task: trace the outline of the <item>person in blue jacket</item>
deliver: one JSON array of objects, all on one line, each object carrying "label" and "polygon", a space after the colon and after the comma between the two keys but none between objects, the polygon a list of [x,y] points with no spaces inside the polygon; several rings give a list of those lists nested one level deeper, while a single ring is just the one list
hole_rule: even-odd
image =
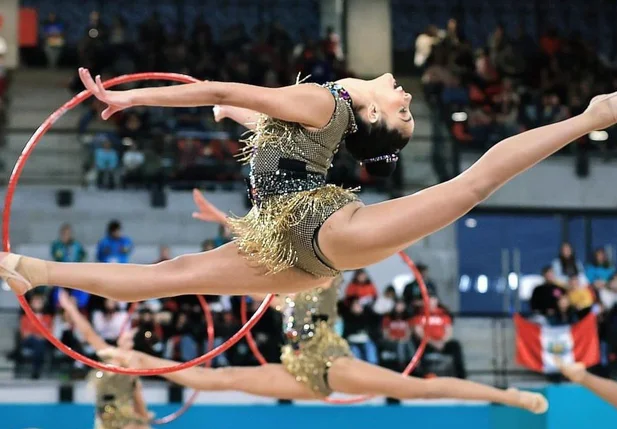
[{"label": "person in blue jacket", "polygon": [[[57,262],[84,262],[87,257],[87,253],[82,243],[74,238],[72,227],[68,224],[63,224],[60,229],[59,234],[59,238],[53,241],[51,245],[50,251],[52,259]],[[71,295],[76,299],[78,308],[83,309],[88,305],[90,294],[86,292],[76,290],[72,290]],[[56,286],[52,291],[50,296],[51,304],[56,308],[58,297],[58,289]]]},{"label": "person in blue jacket", "polygon": [[608,258],[604,248],[600,247],[594,251],[592,262],[585,267],[585,273],[590,283],[595,285],[599,280],[600,286],[604,286],[610,279],[614,275],[615,271]]},{"label": "person in blue jacket", "polygon": [[96,258],[98,262],[107,263],[128,263],[133,249],[133,243],[129,237],[122,235],[122,228],[120,222],[116,220],[112,220],[108,225],[107,230],[107,234],[104,238],[100,240],[97,246],[97,254]]}]

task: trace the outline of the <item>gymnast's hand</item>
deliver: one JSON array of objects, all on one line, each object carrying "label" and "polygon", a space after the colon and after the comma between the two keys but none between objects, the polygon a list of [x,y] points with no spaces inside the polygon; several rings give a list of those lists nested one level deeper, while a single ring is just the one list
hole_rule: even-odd
[{"label": "gymnast's hand", "polygon": [[214,106],[213,107],[213,112],[214,118],[217,123],[221,121],[227,117],[226,107],[224,106],[216,105]]},{"label": "gymnast's hand", "polygon": [[227,221],[226,215],[207,200],[198,189],[193,189],[193,198],[196,206],[199,211],[192,214],[192,218],[208,222],[213,222],[225,225]]},{"label": "gymnast's hand", "polygon": [[140,369],[142,363],[141,354],[132,350],[128,350],[115,347],[110,347],[98,351],[97,354],[101,359],[111,362],[119,366],[136,369]]},{"label": "gymnast's hand", "polygon": [[75,308],[76,306],[73,298],[66,290],[62,289],[60,289],[58,293],[58,303],[61,308],[65,310],[70,310]]},{"label": "gymnast's hand", "polygon": [[79,74],[80,78],[85,87],[99,100],[107,105],[107,108],[101,114],[102,119],[106,120],[119,111],[120,111],[133,106],[128,91],[109,91],[105,89],[99,75],[94,80],[89,71],[85,68],[79,68]]}]

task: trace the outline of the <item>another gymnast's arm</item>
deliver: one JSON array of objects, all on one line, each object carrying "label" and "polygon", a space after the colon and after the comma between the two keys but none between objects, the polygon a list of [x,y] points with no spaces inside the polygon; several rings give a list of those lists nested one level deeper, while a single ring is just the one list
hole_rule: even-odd
[{"label": "another gymnast's arm", "polygon": [[109,347],[109,344],[105,342],[103,338],[98,335],[86,318],[82,315],[70,296],[65,290],[61,289],[58,295],[58,303],[65,311],[69,319],[73,324],[75,329],[84,337],[84,340],[98,352]]},{"label": "another gymnast's arm", "polygon": [[142,384],[140,380],[136,380],[136,384],[133,395],[134,409],[136,413],[146,419],[150,419],[150,415],[147,409],[147,406],[143,396],[143,388]]},{"label": "another gymnast's arm", "polygon": [[564,375],[573,382],[578,384],[588,389],[604,400],[617,408],[617,383],[611,380],[599,377],[588,372],[583,364],[579,363],[569,364],[565,364],[558,361],[559,368]]},{"label": "another gymnast's arm", "polygon": [[[127,352],[121,349],[108,347],[104,350],[98,352],[99,357],[109,359],[114,359],[121,360],[127,367],[141,369],[154,369],[178,365],[179,362],[158,358],[141,352],[133,351]],[[205,373],[208,369],[197,367],[193,367],[170,373],[161,374],[161,376],[174,383],[197,390],[203,390],[206,382],[201,380],[207,375]]]},{"label": "another gymnast's arm", "polygon": [[253,110],[238,107],[221,105],[221,106],[217,105],[213,107],[214,118],[217,123],[226,118],[230,119],[250,130],[254,130],[256,124],[260,117],[260,113]]},{"label": "another gymnast's arm", "polygon": [[84,86],[100,100],[109,106],[102,114],[103,119],[107,119],[116,112],[127,108],[140,106],[175,107],[189,107],[223,105],[237,107],[262,113],[268,116],[290,122],[295,122],[307,127],[321,128],[327,125],[334,111],[335,102],[329,90],[310,84],[301,84],[277,88],[260,87],[246,84],[209,81],[163,87],[145,88],[122,91],[109,91],[104,88],[99,75],[93,80],[88,70],[81,67],[79,73]]}]

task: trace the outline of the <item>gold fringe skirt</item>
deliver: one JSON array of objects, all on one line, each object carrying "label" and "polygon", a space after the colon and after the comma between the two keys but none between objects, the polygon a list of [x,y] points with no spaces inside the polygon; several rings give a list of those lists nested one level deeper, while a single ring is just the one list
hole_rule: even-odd
[{"label": "gold fringe skirt", "polygon": [[346,205],[359,200],[354,192],[334,185],[326,185],[317,189],[289,194],[269,197],[259,204],[254,206],[246,216],[239,218],[230,218],[229,223],[239,248],[250,260],[265,268],[270,275],[293,267],[297,267],[317,276],[335,276],[336,271],[326,266],[316,255],[313,248],[313,238],[316,230],[335,212]]}]

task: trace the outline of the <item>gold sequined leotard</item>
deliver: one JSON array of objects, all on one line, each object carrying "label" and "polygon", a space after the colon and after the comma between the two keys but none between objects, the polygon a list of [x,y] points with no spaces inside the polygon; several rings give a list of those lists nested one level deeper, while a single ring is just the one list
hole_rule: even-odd
[{"label": "gold sequined leotard", "polygon": [[269,273],[277,273],[293,266],[320,277],[334,277],[339,272],[328,265],[316,254],[314,243],[316,233],[328,217],[344,206],[357,200],[357,196],[348,190],[326,183],[326,175],[340,143],[348,133],[356,131],[351,102],[348,94],[339,84],[325,84],[334,96],[335,108],[329,123],[321,129],[313,131],[306,129],[299,124],[263,117],[258,122],[243,152],[245,161],[249,162],[251,171],[248,183],[249,196],[254,207],[244,218],[232,218],[229,222],[241,251],[250,258],[266,268]]},{"label": "gold sequined leotard", "polygon": [[88,379],[95,389],[95,393],[96,397],[95,402],[96,414],[95,429],[122,429],[131,424],[139,424],[149,427],[146,419],[135,412],[134,407],[134,393],[138,378],[121,374],[116,374],[97,370],[90,373]]},{"label": "gold sequined leotard", "polygon": [[343,282],[340,274],[329,288],[316,288],[309,291],[287,296],[282,311],[284,324],[283,328],[289,343],[282,348],[281,361],[289,373],[295,376],[298,381],[305,383],[314,391],[326,396],[333,392],[327,382],[328,370],[336,358],[352,356],[348,343],[334,331],[334,326],[338,317],[337,307],[338,293],[338,286]]}]

